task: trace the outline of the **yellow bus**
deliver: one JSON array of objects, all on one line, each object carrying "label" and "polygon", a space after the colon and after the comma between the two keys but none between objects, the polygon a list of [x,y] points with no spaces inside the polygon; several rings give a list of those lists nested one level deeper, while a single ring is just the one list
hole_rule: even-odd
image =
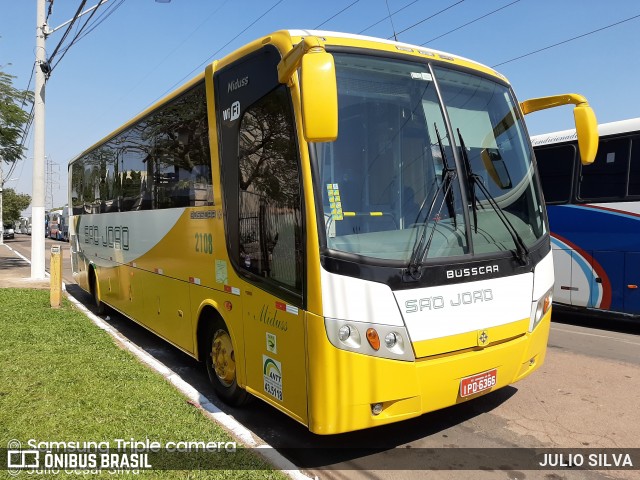
[{"label": "yellow bus", "polygon": [[471,399],[525,378],[543,363],[549,330],[553,271],[548,225],[533,154],[522,114],[572,102],[584,162],[592,161],[597,143],[595,116],[583,96],[563,95],[518,103],[506,79],[491,68],[458,56],[388,40],[330,32],[291,30],[265,36],[216,61],[189,82],[72,160],[69,165],[69,196],[73,211],[71,236],[73,274],[78,284],[92,294],[98,307],[109,305],[205,364],[218,397],[236,406],[256,396],[319,434],[334,434],[395,422]]}]

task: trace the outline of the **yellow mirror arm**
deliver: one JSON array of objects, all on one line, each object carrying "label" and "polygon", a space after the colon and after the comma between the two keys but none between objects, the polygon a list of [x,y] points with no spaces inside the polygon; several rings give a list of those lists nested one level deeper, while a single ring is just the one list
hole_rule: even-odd
[{"label": "yellow mirror arm", "polygon": [[574,116],[577,136],[581,159],[584,165],[592,164],[596,156],[598,147],[598,140],[597,121],[594,112],[587,102],[586,98],[578,94],[565,94],[554,96],[535,98],[520,103],[520,107],[525,115],[529,113],[541,110],[569,104],[575,105],[574,110]]},{"label": "yellow mirror arm", "polygon": [[537,111],[569,104],[573,104],[577,106],[590,106],[584,96],[577,94],[562,94],[564,95],[559,95],[530,99],[519,103],[524,115]]},{"label": "yellow mirror arm", "polygon": [[301,39],[303,40],[299,43],[282,58],[277,67],[279,82],[283,84],[290,84],[293,73],[299,68],[304,55],[308,53],[323,53],[326,51],[324,45],[318,37],[312,36]]}]

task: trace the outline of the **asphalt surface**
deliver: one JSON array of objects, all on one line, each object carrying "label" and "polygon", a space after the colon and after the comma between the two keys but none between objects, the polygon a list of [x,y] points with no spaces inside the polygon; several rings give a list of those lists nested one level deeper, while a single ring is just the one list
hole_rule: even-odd
[{"label": "asphalt surface", "polygon": [[50,289],[50,283],[49,278],[41,279],[31,279],[31,264],[11,246],[14,242],[10,240],[5,240],[3,245],[0,245],[0,288],[29,288]]}]

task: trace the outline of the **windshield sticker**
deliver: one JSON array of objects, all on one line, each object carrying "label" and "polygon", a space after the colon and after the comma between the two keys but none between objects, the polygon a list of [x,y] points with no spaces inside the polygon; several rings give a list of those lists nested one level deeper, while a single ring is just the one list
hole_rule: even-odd
[{"label": "windshield sticker", "polygon": [[432,81],[432,77],[430,73],[420,72],[411,72],[411,78],[414,79],[428,81]]},{"label": "windshield sticker", "polygon": [[340,193],[338,183],[332,184],[327,184],[327,190],[331,215],[333,220],[343,220],[343,213]]}]

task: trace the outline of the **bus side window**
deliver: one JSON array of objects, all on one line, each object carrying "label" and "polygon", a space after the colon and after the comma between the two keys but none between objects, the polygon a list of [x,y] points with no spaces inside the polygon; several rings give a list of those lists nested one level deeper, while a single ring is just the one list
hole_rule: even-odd
[{"label": "bus side window", "polygon": [[302,236],[301,179],[291,109],[285,86],[280,86],[247,109],[242,118],[239,133],[239,208],[238,212],[240,249],[239,263],[241,267],[255,274],[272,280],[296,291],[302,291],[303,242]]},{"label": "bus side window", "polygon": [[592,200],[614,198],[623,198],[626,194],[627,177],[629,165],[629,158],[630,142],[629,137],[609,140],[600,140],[596,159],[592,165],[581,166],[581,180],[579,190],[579,199]]},{"label": "bus side window", "polygon": [[640,195],[640,135],[631,136],[631,150],[628,195]]},{"label": "bus side window", "polygon": [[576,155],[577,151],[575,145],[562,145],[546,148],[536,149],[535,155],[543,189],[543,194],[547,203],[565,203],[570,201],[571,197],[573,175]]}]

